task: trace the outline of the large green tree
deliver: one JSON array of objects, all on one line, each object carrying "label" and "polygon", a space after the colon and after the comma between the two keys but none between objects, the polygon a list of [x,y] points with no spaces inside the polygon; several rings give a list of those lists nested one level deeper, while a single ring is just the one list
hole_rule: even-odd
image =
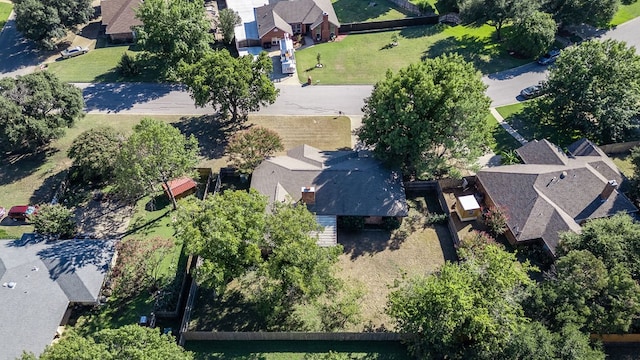
[{"label": "large green tree", "polygon": [[544,6],[545,10],[553,15],[557,22],[563,26],[568,25],[578,25],[584,23],[590,24],[596,26],[607,26],[615,14],[620,4],[620,0],[544,0]]},{"label": "large green tree", "polygon": [[196,61],[211,49],[209,44],[214,41],[210,33],[211,25],[210,20],[206,18],[205,8],[203,0],[146,0],[137,8],[136,17],[142,21],[143,25],[137,29],[138,42],[143,49],[154,55],[155,59],[163,66],[163,70],[172,72],[180,61],[191,63]]},{"label": "large green tree", "polygon": [[504,25],[510,21],[524,18],[528,16],[539,7],[539,3],[535,0],[534,1],[528,0],[459,0],[460,17],[466,22],[473,22],[481,24],[487,23],[495,28],[498,41],[502,39],[501,32]]},{"label": "large green tree", "polygon": [[162,335],[159,330],[135,325],[128,325],[115,329],[107,329],[101,330],[90,336],[83,337],[74,332],[65,336],[55,345],[48,346],[40,356],[39,360],[65,360],[69,359],[86,360],[92,360],[96,359],[107,360],[132,359],[141,360],[171,359],[176,360],[193,360],[193,354],[186,351],[176,343],[175,339],[169,335]]},{"label": "large green tree", "polygon": [[249,192],[239,191],[226,191],[221,194],[210,196],[205,201],[195,200],[184,203],[178,213],[176,228],[176,236],[183,241],[188,252],[200,256],[203,262],[196,270],[195,277],[200,284],[222,291],[230,281],[243,275],[248,269],[261,263],[260,246],[264,244],[266,217],[265,209],[267,204],[266,198],[253,189]]},{"label": "large green tree", "polygon": [[272,70],[272,61],[264,51],[255,59],[249,55],[238,58],[234,58],[227,50],[208,52],[194,64],[184,64],[181,68],[180,74],[197,106],[204,106],[209,104],[218,109],[225,118],[231,114],[232,121],[245,120],[249,111],[257,111],[262,106],[274,103],[279,92],[269,78],[269,74]]},{"label": "large green tree", "polygon": [[[145,118],[133,128],[134,132],[123,145],[116,160],[116,181],[119,188],[125,195],[140,196],[153,192],[157,184],[163,184],[165,188],[169,189],[169,181],[187,174],[191,172],[198,161],[198,143],[194,136],[186,137],[176,128],[165,122],[149,118]],[[177,206],[175,198],[170,190],[167,191],[175,209]]]},{"label": "large green tree", "polygon": [[416,335],[409,339],[409,349],[418,358],[491,359],[501,358],[501,353],[509,342],[512,334],[520,332],[527,320],[522,314],[520,300],[525,296],[532,283],[528,276],[529,265],[520,263],[513,254],[506,252],[496,245],[488,245],[477,252],[465,254],[466,261],[459,264],[447,263],[435,274],[414,279],[406,286],[389,294],[388,313],[396,320],[398,331]]},{"label": "large green tree", "polygon": [[71,209],[69,209],[59,204],[45,204],[40,207],[36,216],[31,217],[31,221],[34,226],[35,233],[48,237],[54,237],[64,239],[70,238],[76,234],[77,228],[74,215]]},{"label": "large green tree", "polygon": [[103,126],[87,130],[80,134],[73,142],[67,153],[68,157],[73,160],[72,164],[85,181],[92,181],[103,182],[111,179],[115,170],[115,161],[122,145],[125,139],[123,134],[111,127]]},{"label": "large green tree", "polygon": [[217,25],[219,29],[222,33],[224,42],[228,44],[231,44],[235,36],[234,28],[239,25],[242,24],[242,20],[237,12],[230,8],[225,8],[219,12],[217,19]]},{"label": "large green tree", "polygon": [[90,20],[94,13],[91,0],[15,0],[16,25],[18,30],[28,39],[34,41],[40,46],[49,50],[53,49],[58,41],[66,36],[68,30],[72,30],[78,25],[86,23]]},{"label": "large green tree", "polygon": [[264,160],[278,151],[284,150],[282,139],[276,131],[262,127],[254,126],[247,130],[237,133],[230,139],[225,151],[229,155],[231,164],[235,167],[242,173],[249,174]]},{"label": "large green tree", "polygon": [[635,52],[635,48],[626,46],[626,43],[613,40],[597,41],[593,40],[565,49],[556,62],[556,66],[551,68],[545,92],[549,94],[539,100],[539,116],[544,120],[556,124],[558,128],[573,129],[597,143],[604,144],[638,139],[637,131],[640,112],[640,58]]},{"label": "large green tree", "polygon": [[48,72],[38,72],[14,78],[7,77],[0,79],[0,150],[9,151],[32,149],[49,144],[51,140],[56,139],[64,134],[64,129],[73,125],[75,121],[82,117],[84,104],[81,90],[72,85],[61,82],[56,76]]},{"label": "large green tree", "polygon": [[513,25],[509,30],[507,38],[507,42],[509,49],[517,52],[520,54],[531,57],[537,56],[543,54],[554,43],[557,26],[551,15],[547,13],[539,11],[535,11],[527,16],[516,19]]},{"label": "large green tree", "polygon": [[482,83],[479,72],[459,55],[452,54],[437,57],[402,69],[397,73],[387,72],[385,79],[376,84],[370,97],[365,100],[363,125],[357,132],[359,139],[367,145],[373,146],[375,154],[381,159],[392,166],[400,166],[407,175],[416,175],[422,178],[443,175],[452,161],[466,163],[476,160],[482,153],[489,136],[489,130],[485,120],[489,110],[490,100],[485,94],[486,86]]}]

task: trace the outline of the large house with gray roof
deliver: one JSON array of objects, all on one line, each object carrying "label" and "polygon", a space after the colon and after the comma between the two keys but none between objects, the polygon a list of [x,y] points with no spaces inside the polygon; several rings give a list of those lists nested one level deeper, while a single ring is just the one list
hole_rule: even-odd
[{"label": "large house with gray roof", "polygon": [[25,234],[20,240],[3,240],[0,244],[0,339],[0,360],[19,358],[24,350],[38,355],[54,340],[59,328],[67,319],[71,307],[76,304],[87,305],[98,304],[102,287],[114,254],[114,240],[64,240],[52,242],[39,241],[31,235]]},{"label": "large house with gray roof", "polygon": [[272,157],[262,162],[252,174],[251,187],[268,197],[269,203],[289,201],[305,203],[309,210],[316,215],[318,222],[325,227],[325,232],[320,235],[319,245],[331,245],[336,243],[336,224],[338,216],[357,216],[364,217],[370,223],[380,222],[384,217],[407,217],[408,210],[401,172],[387,169],[367,152],[347,151],[322,151],[307,145],[302,145],[288,151],[286,156]]},{"label": "large house with gray roof", "polygon": [[102,25],[105,33],[112,42],[131,42],[135,40],[134,27],[142,25],[142,22],[136,17],[135,12],[137,8],[142,2],[141,0],[101,0]]},{"label": "large house with gray roof", "polygon": [[630,213],[637,213],[638,209],[627,197],[618,190],[618,186],[623,181],[623,177],[611,159],[595,145],[584,138],[570,145],[566,154],[559,148],[546,140],[529,142],[516,151],[524,163],[483,169],[477,173],[476,182],[479,191],[484,194],[485,202],[490,206],[501,206],[506,212],[508,229],[505,235],[512,244],[524,244],[541,242],[545,249],[555,255],[560,233],[568,231],[580,232],[580,225],[589,220],[611,216],[619,212]]}]

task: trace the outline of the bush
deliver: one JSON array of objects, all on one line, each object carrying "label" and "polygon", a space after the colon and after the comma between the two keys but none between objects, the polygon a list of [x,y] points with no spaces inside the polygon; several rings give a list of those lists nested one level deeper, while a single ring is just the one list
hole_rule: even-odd
[{"label": "bush", "polygon": [[445,212],[441,214],[430,214],[425,218],[426,223],[430,225],[434,224],[438,224],[446,222],[448,220],[448,216]]},{"label": "bush", "polygon": [[125,51],[122,56],[116,68],[121,75],[125,77],[132,77],[136,76],[140,74],[141,70],[137,57],[135,55],[131,55]]},{"label": "bush", "polygon": [[522,55],[529,57],[534,57],[543,54],[554,43],[557,26],[551,15],[547,13],[537,11],[529,16],[518,19],[510,29],[507,39],[507,44],[510,49]]},{"label": "bush", "polygon": [[46,237],[51,237],[64,239],[71,238],[76,234],[76,225],[73,212],[69,209],[59,204],[55,204],[53,205],[44,205],[39,208],[37,215],[33,217],[32,221],[35,233],[42,235]]},{"label": "bush", "polygon": [[395,217],[384,217],[382,223],[382,228],[386,230],[391,231],[399,228],[401,224],[400,220],[399,220]]},{"label": "bush", "polygon": [[491,206],[487,211],[483,213],[483,219],[485,223],[489,228],[490,232],[495,236],[502,235],[507,229],[507,222],[508,218],[506,212],[502,207],[496,206]]},{"label": "bush", "polygon": [[339,216],[338,219],[337,224],[339,228],[349,231],[359,231],[363,229],[365,222],[364,217],[356,216]]}]

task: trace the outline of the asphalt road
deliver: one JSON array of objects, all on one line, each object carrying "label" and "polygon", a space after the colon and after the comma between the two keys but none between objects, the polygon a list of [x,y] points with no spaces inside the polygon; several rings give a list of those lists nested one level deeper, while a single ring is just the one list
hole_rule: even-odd
[{"label": "asphalt road", "polygon": [[36,49],[34,44],[24,39],[16,29],[15,14],[12,12],[4,28],[0,34],[0,77],[22,75],[33,72],[34,68],[40,64],[44,58],[41,52]]}]

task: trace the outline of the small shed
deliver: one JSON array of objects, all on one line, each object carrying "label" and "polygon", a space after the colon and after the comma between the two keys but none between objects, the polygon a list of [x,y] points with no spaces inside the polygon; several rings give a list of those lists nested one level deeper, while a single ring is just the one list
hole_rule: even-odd
[{"label": "small shed", "polygon": [[476,220],[481,214],[481,209],[474,195],[466,195],[457,197],[456,211],[461,221],[471,221]]},{"label": "small shed", "polygon": [[[176,199],[180,199],[189,195],[195,193],[197,187],[197,183],[192,179],[188,177],[182,177],[177,179],[171,180],[168,183],[172,193]],[[163,188],[168,197],[169,197],[168,191],[165,185],[163,184]]]}]

